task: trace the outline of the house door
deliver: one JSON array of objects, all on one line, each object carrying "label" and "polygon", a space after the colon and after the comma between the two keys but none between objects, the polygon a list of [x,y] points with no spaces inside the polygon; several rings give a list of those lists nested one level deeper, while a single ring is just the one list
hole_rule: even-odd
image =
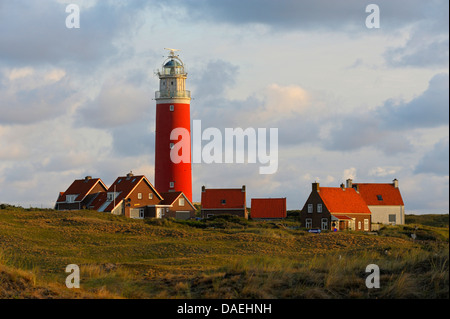
[{"label": "house door", "polygon": [[156,213],[156,218],[160,218],[158,219],[162,218],[162,213],[164,208],[157,208]]},{"label": "house door", "polygon": [[328,228],[328,219],[326,218],[322,218],[321,223],[321,229],[323,230],[327,230]]}]

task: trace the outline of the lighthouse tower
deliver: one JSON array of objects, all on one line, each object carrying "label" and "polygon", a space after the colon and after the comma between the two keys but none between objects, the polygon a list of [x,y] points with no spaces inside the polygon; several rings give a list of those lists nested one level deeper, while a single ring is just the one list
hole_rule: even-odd
[{"label": "lighthouse tower", "polygon": [[[155,187],[160,193],[182,191],[191,202],[192,200],[192,170],[190,158],[191,150],[191,143],[189,137],[188,146],[183,148],[183,152],[189,151],[189,163],[182,162],[178,163],[171,162],[170,151],[179,140],[170,140],[171,131],[176,128],[182,128],[187,130],[190,137],[190,91],[186,90],[185,84],[187,76],[183,63],[179,57],[175,53],[176,49],[166,49],[170,51],[169,55],[162,65],[162,70],[157,72],[160,82],[160,90],[155,92],[156,108],[155,160]],[[184,139],[184,143],[188,142]]]}]

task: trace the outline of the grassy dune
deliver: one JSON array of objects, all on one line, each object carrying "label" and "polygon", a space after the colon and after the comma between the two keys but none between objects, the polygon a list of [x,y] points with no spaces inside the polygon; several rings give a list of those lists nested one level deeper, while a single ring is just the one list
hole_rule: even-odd
[{"label": "grassy dune", "polygon": [[[448,227],[425,226],[418,224],[384,227],[378,236],[351,232],[311,234],[299,229],[296,221],[280,223],[256,222],[233,218],[212,220],[206,223],[198,221],[152,220],[134,220],[91,211],[59,212],[51,210],[29,210],[9,207],[0,210],[0,298],[449,298],[448,261]],[[69,289],[65,287],[65,267],[69,264],[78,264],[81,271],[81,289]],[[380,289],[368,289],[365,284],[366,275],[365,269],[368,264],[377,264],[381,269]],[[410,236],[413,232],[417,235],[414,241]]]}]

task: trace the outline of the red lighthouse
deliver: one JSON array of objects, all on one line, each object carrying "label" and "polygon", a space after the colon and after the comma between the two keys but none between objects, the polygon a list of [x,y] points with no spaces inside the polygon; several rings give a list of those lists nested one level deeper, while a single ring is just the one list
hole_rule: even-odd
[{"label": "red lighthouse", "polygon": [[170,140],[171,131],[177,128],[186,129],[190,137],[190,91],[186,91],[185,84],[187,76],[182,60],[175,53],[176,49],[167,49],[171,51],[168,57],[163,63],[162,70],[157,72],[160,82],[160,90],[156,92],[155,96],[156,102],[156,123],[155,146],[155,186],[158,192],[171,192],[182,191],[191,202],[192,200],[192,170],[190,158],[191,148],[190,138],[188,147],[184,147],[183,151],[189,151],[189,161],[177,163],[172,162],[170,154],[171,150],[179,140]]}]

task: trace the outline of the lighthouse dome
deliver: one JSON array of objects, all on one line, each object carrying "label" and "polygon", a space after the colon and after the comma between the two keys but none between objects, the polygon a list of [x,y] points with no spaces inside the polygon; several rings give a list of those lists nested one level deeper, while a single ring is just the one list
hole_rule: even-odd
[{"label": "lighthouse dome", "polygon": [[172,67],[181,66],[181,63],[173,59],[169,61],[163,66],[166,67]]}]

